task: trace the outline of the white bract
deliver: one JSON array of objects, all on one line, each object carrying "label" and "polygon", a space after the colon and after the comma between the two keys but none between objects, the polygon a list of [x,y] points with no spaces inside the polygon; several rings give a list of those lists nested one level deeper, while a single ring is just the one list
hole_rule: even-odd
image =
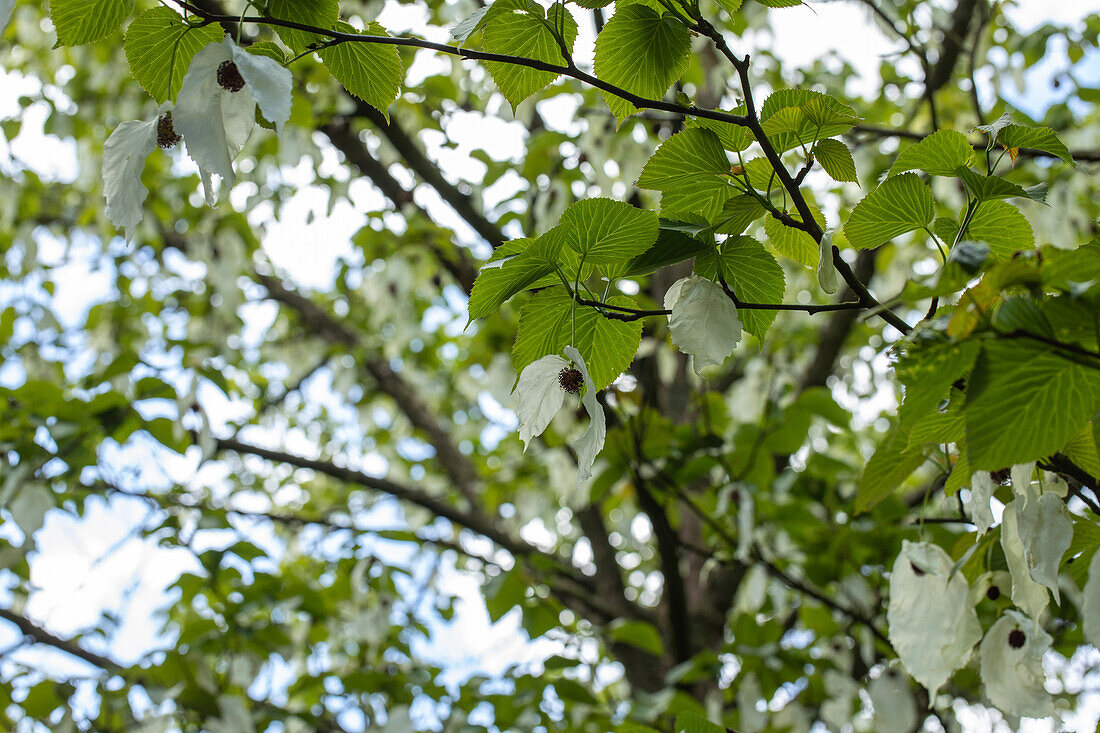
[{"label": "white bract", "polygon": [[[1035,529],[1029,533],[1031,541],[1025,549],[1028,565],[1032,579],[1051,589],[1056,603],[1061,604],[1060,594],[1057,582],[1059,567],[1063,556],[1070,546],[1073,533],[1073,526],[1069,512],[1061,498],[1053,493],[1045,493],[1039,498]],[[1025,534],[1021,527],[1021,535]]]},{"label": "white bract", "polygon": [[671,310],[669,325],[672,340],[679,350],[693,357],[693,368],[697,371],[707,365],[721,365],[733,352],[734,348],[741,338],[742,327],[735,304],[720,287],[709,279],[697,276],[690,276],[675,282],[667,291],[664,300],[664,308]]},{"label": "white bract", "polygon": [[910,733],[917,725],[917,709],[907,680],[892,669],[869,682],[868,692],[872,703],[874,716],[874,729],[880,733]]},{"label": "white bract", "polygon": [[1033,579],[1027,558],[1026,545],[1021,536],[1021,522],[1018,517],[1021,501],[1017,499],[1006,506],[1002,516],[1001,543],[1012,580],[1012,590],[1011,597],[1014,604],[1025,611],[1028,615],[1037,620],[1048,604],[1047,588]]},{"label": "white bract", "polygon": [[966,663],[973,647],[981,638],[981,628],[970,600],[969,585],[961,574],[952,572],[952,560],[943,549],[933,544],[904,541],[902,550],[895,562],[891,575],[888,613],[889,639],[909,674],[929,690],[930,706],[935,699],[936,692],[948,679],[954,671]]},{"label": "white bract", "polygon": [[1043,655],[1049,650],[1052,638],[1030,619],[1017,611],[1009,610],[990,629],[980,647],[980,673],[989,701],[1006,715],[1017,716],[1040,717],[1052,713],[1052,700],[1044,687],[1045,677],[1042,664]]},{"label": "white bract", "polygon": [[833,261],[832,250],[833,230],[826,230],[821,237],[819,259],[817,273],[819,284],[823,291],[829,294],[835,294],[839,287],[837,272]]},{"label": "white bract", "polygon": [[[531,363],[521,372],[515,391],[518,395],[516,414],[520,424],[519,433],[526,449],[531,439],[541,434],[563,404],[565,393],[560,378],[563,370],[570,367],[570,362],[557,355],[547,355]],[[606,423],[603,409],[596,398],[596,391],[584,361],[579,352],[571,345],[562,350],[582,376],[584,391],[582,402],[591,419],[588,427],[582,436],[571,443],[577,454],[578,466],[577,485],[591,477],[595,458],[603,447],[606,435]]]},{"label": "white bract", "polygon": [[[227,189],[236,184],[232,161],[243,147],[254,126],[257,105],[265,118],[273,123],[278,134],[290,116],[292,80],[291,72],[274,59],[245,51],[227,37],[220,42],[209,44],[195,55],[185,76],[179,93],[175,118],[175,127],[183,137],[189,154],[199,167],[208,203],[214,204],[212,175],[219,175]],[[233,64],[244,86],[223,84],[231,70],[226,64]]]},{"label": "white bract", "polygon": [[157,146],[158,123],[163,111],[148,121],[125,121],[119,124],[104,143],[103,168],[104,191],[106,202],[105,212],[108,219],[125,233],[128,242],[132,237],[136,226],[143,218],[143,204],[149,192],[141,182],[141,176],[147,158]]},{"label": "white bract", "polygon": [[1082,607],[1083,631],[1086,641],[1100,649],[1100,552],[1096,552],[1093,556],[1089,568],[1088,579],[1084,586]]},{"label": "white bract", "polygon": [[965,504],[965,508],[970,517],[972,523],[976,525],[979,536],[983,535],[993,523],[993,516],[990,503],[996,486],[991,473],[979,470],[972,475],[969,497]]}]

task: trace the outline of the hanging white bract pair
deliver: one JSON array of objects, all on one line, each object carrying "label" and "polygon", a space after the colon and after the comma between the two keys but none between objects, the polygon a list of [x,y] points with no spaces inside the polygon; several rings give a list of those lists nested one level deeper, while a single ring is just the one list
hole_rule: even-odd
[{"label": "hanging white bract pair", "polygon": [[290,115],[292,80],[291,72],[273,58],[248,52],[226,37],[219,43],[209,44],[195,55],[183,80],[176,105],[163,104],[154,119],[122,122],[105,142],[103,168],[107,217],[130,237],[143,216],[143,204],[148,192],[140,180],[146,157],[157,147],[171,148],[182,139],[189,155],[198,165],[208,205],[215,202],[213,175],[220,177],[226,190],[236,184],[232,161],[243,147],[255,124],[256,109],[281,132]]}]

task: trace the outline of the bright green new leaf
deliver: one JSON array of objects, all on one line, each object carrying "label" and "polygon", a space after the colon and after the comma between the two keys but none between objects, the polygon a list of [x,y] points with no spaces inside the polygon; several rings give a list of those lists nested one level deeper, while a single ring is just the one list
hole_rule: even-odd
[{"label": "bright green new leaf", "polygon": [[1020,186],[996,175],[988,176],[981,175],[966,167],[960,167],[957,171],[957,175],[973,201],[984,201],[1014,197],[1030,198],[1028,192]]},{"label": "bright green new leaf", "polygon": [[56,29],[59,45],[76,46],[103,39],[120,26],[133,9],[133,0],[50,0],[50,15]]},{"label": "bright green new leaf", "polygon": [[[349,92],[376,109],[388,118],[388,109],[398,95],[403,77],[403,67],[396,47],[383,44],[347,42],[323,49],[319,53],[326,68]],[[386,36],[386,30],[375,22],[370,22],[363,35]],[[358,33],[353,27],[341,21],[335,24],[334,29],[348,33]]]},{"label": "bright green new leaf", "polygon": [[[744,151],[755,141],[751,132],[747,127],[728,122],[699,117],[690,119],[685,123],[687,128],[698,127],[708,129],[717,135],[724,149],[733,152]],[[735,115],[745,115],[745,105],[741,105],[736,108],[722,111]]]},{"label": "bright green new leaf", "polygon": [[671,137],[660,146],[646,164],[637,182],[638,187],[662,192],[662,211],[666,213],[686,212],[700,215],[715,221],[727,199],[738,193],[729,180],[729,161],[717,135],[707,129],[689,128]]},{"label": "bright green new leaf", "polygon": [[899,411],[899,423],[903,428],[933,411],[950,390],[952,384],[969,373],[979,352],[978,343],[971,341],[959,343],[944,341],[932,345],[913,347],[902,355],[896,366],[896,373],[905,390],[903,403]]},{"label": "bright green new leaf", "polygon": [[[597,38],[595,49],[595,70],[597,78],[644,98],[659,99],[685,70],[689,59],[690,35],[683,23],[671,15],[660,15],[650,8],[638,3],[619,8]],[[632,103],[605,92],[604,97],[612,111],[620,122],[638,109]]]},{"label": "bright green new leaf", "polygon": [[924,445],[909,447],[904,431],[894,428],[888,437],[881,442],[874,454],[868,462],[860,479],[856,499],[856,512],[867,511],[883,500],[902,491],[905,483],[912,473],[925,462]]},{"label": "bright green new leaf", "polygon": [[845,133],[861,120],[850,107],[828,95],[801,89],[782,89],[768,97],[761,109],[762,126],[773,146],[780,152],[798,147],[811,145],[814,141]]},{"label": "bright green new leaf", "polygon": [[[339,18],[338,0],[269,0],[267,4],[267,16],[325,29],[346,30],[345,28],[333,28]],[[276,27],[276,31],[282,41],[295,52],[303,52],[310,44],[327,41],[329,37],[292,28]]]},{"label": "bright green new leaf", "polygon": [[1044,127],[1028,127],[1010,124],[1006,126],[998,133],[997,142],[1007,148],[1029,148],[1049,153],[1056,156],[1069,163],[1075,164],[1072,154],[1052,129]]},{"label": "bright green new leaf", "polygon": [[[805,231],[787,225],[772,216],[768,216],[765,220],[765,232],[770,243],[779,253],[788,258],[812,268],[816,267],[819,261],[820,253],[819,243]],[[819,210],[811,205],[811,211],[815,219],[823,231],[827,227],[823,216]],[[791,211],[787,213],[796,221],[801,222],[801,218],[797,211]]]},{"label": "bright green new leaf", "polygon": [[515,240],[505,245],[518,254],[492,260],[483,267],[474,284],[468,305],[470,321],[483,317],[495,311],[512,296],[554,272],[563,241],[562,237],[555,235],[555,229],[536,239]]},{"label": "bright green new leaf", "polygon": [[858,249],[873,249],[901,235],[930,224],[934,216],[934,203],[931,190],[916,174],[906,173],[888,179],[863,199],[852,212],[844,226],[844,231],[851,245]]},{"label": "bright green new leaf", "polygon": [[[559,65],[564,63],[561,47],[551,28],[563,25],[565,46],[571,51],[578,31],[577,25],[571,14],[561,5],[552,5],[548,19],[541,6],[528,0],[504,0],[513,10],[509,12],[497,12],[488,17],[484,27],[484,49],[489,52],[522,57]],[[485,66],[514,110],[524,99],[554,82],[560,76],[554,73],[502,62],[485,62]]]},{"label": "bright green new leaf", "polygon": [[[522,308],[520,321],[512,351],[514,367],[517,373],[530,363],[548,354],[560,354],[565,346],[572,345],[581,353],[597,390],[604,389],[631,364],[641,339],[642,324],[641,320],[628,322],[606,318],[595,309],[575,304],[564,287],[552,287],[539,292]],[[623,296],[609,298],[608,303],[625,307],[635,307],[633,299]]]},{"label": "bright green new leaf", "polygon": [[640,255],[652,246],[656,239],[658,231],[658,218],[655,212],[634,207],[627,203],[604,198],[585,199],[573,204],[562,213],[559,228],[568,246],[580,254],[585,263],[599,265],[624,263],[631,258]]},{"label": "bright green new leaf", "polygon": [[715,231],[720,234],[735,235],[742,234],[750,224],[766,214],[766,210],[754,196],[746,194],[735,196],[727,200],[723,206],[715,225]]},{"label": "bright green new leaf", "polygon": [[898,156],[890,170],[890,176],[910,170],[920,170],[931,175],[946,176],[955,176],[958,168],[968,166],[973,160],[975,153],[966,136],[959,132],[945,129],[935,132],[903,150]]},{"label": "bright green new leaf", "polygon": [[125,34],[123,48],[133,76],[158,104],[174,97],[195,54],[208,44],[220,41],[223,35],[221,28],[216,24],[198,27],[187,24],[178,13],[166,6],[156,6],[142,13],[130,23]]},{"label": "bright green new leaf", "polygon": [[990,254],[999,259],[1009,259],[1015,252],[1032,249],[1034,245],[1034,234],[1030,224],[1021,212],[1014,206],[1004,201],[993,200],[981,203],[976,210],[964,236],[967,239],[985,242],[990,245]]},{"label": "bright green new leaf", "polygon": [[833,139],[826,139],[818,142],[814,149],[814,157],[821,166],[832,179],[839,182],[858,182],[857,173],[851,152],[843,142]]},{"label": "bright green new leaf", "polygon": [[[713,279],[719,274],[741,302],[749,303],[782,303],[785,292],[785,276],[781,266],[761,243],[750,237],[734,236],[722,243],[719,251],[695,258],[695,272],[700,276]],[[738,314],[745,330],[762,340],[776,316],[776,311],[739,308]]]},{"label": "bright green new leaf", "polygon": [[984,345],[970,380],[965,408],[968,454],[972,470],[994,470],[1043,458],[1060,450],[1080,432],[1095,412],[1100,401],[1100,365],[1096,361],[1062,354],[1044,344],[1022,339],[989,341]]}]

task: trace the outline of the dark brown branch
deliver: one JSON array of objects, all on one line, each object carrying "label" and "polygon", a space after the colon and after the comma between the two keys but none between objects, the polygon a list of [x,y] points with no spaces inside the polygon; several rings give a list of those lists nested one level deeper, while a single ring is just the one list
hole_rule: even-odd
[{"label": "dark brown branch", "polygon": [[108,657],[85,649],[71,639],[65,639],[56,635],[22,616],[6,608],[0,608],[0,618],[17,626],[23,635],[34,643],[46,645],[57,649],[91,664],[105,671],[118,672],[124,667]]}]

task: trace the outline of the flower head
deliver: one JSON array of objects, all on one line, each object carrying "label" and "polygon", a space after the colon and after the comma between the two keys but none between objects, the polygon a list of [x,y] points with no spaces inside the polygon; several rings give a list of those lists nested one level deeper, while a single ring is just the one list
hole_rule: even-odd
[{"label": "flower head", "polygon": [[596,398],[596,390],[581,354],[572,346],[567,346],[563,351],[570,361],[553,354],[542,357],[524,368],[520,375],[515,391],[519,395],[516,413],[520,423],[519,436],[527,449],[531,439],[541,434],[561,407],[566,393],[577,394],[584,388],[582,402],[591,419],[588,427],[583,435],[572,443],[578,458],[578,484],[592,476],[591,470],[596,456],[602,448],[606,437],[606,424],[603,409]]},{"label": "flower head", "polygon": [[290,116],[292,73],[273,58],[247,52],[226,37],[220,42],[208,44],[195,55],[182,82],[174,117],[174,125],[185,141],[189,155],[199,166],[208,203],[214,204],[212,176],[219,175],[227,189],[235,184],[232,162],[244,145],[255,124],[255,113],[257,106],[266,119],[272,122],[278,134]]}]

